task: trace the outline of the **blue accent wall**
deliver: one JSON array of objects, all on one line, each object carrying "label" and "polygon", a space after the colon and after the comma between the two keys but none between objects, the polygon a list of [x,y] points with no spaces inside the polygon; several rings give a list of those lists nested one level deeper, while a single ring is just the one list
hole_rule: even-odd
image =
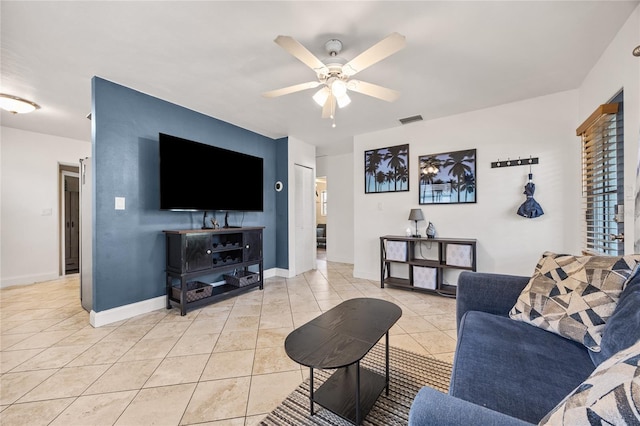
[{"label": "blue accent wall", "polygon": [[[286,239],[286,198],[284,212],[277,212],[282,200],[276,202],[275,180],[282,180],[288,186],[286,176],[276,178],[280,163],[288,160],[278,158],[288,140],[275,140],[97,77],[92,78],[92,158],[94,191],[93,210],[93,310],[97,312],[165,295],[165,237],[163,229],[199,229],[202,225],[203,212],[183,212],[161,211],[159,207],[159,155],[158,136],[160,132],[264,158],[264,212],[229,212],[229,224],[233,226],[264,226],[264,269],[274,268],[281,263],[277,258],[281,251],[276,245],[282,238]],[[211,190],[214,194],[216,185],[233,185],[235,179],[242,179],[242,170],[238,169],[238,176],[230,176],[227,182],[212,182]],[[115,197],[126,197],[126,210],[115,210]],[[216,217],[223,224],[224,214],[217,211]]]},{"label": "blue accent wall", "polygon": [[284,269],[288,269],[288,242],[289,238],[288,229],[288,195],[289,191],[288,184],[288,138],[276,139],[276,180],[284,183],[284,189],[280,192],[276,192],[276,226],[278,230],[276,246],[276,259],[277,257],[276,267]]}]

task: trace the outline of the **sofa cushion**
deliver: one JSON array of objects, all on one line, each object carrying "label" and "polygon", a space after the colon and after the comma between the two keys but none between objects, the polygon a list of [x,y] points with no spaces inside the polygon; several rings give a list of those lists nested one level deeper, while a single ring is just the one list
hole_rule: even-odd
[{"label": "sofa cushion", "polygon": [[425,386],[419,390],[411,405],[408,422],[408,426],[423,426],[427,425],[448,426],[479,425],[486,426],[532,426],[532,424],[498,412],[443,393],[435,389]]},{"label": "sofa cushion", "polygon": [[640,341],[630,347],[618,353],[598,366],[594,372],[543,419],[540,425],[590,425],[594,424],[623,425],[640,424]]},{"label": "sofa cushion", "polygon": [[598,365],[618,352],[631,346],[640,339],[640,272],[636,272],[626,285],[621,295],[616,308],[613,314],[607,321],[603,334],[600,352],[590,352],[590,355],[595,365]]},{"label": "sofa cushion", "polygon": [[453,396],[532,423],[537,423],[573,389],[590,375],[594,368],[586,348],[578,343],[510,318],[477,311],[469,311],[462,318],[459,330],[454,366],[449,393]]},{"label": "sofa cushion", "polygon": [[539,261],[534,274],[510,312],[510,317],[516,320],[523,321],[581,343],[591,350],[597,352],[601,350],[600,345],[606,322],[613,313],[625,283],[634,273],[640,260],[640,256],[584,256],[562,255],[546,252]]}]

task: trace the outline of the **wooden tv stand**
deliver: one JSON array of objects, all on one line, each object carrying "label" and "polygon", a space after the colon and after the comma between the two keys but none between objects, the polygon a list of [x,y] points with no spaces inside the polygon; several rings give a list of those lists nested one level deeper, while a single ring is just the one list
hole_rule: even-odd
[{"label": "wooden tv stand", "polygon": [[[236,228],[173,230],[165,230],[166,240],[166,279],[167,309],[171,309],[176,304],[184,317],[188,309],[208,304],[231,297],[257,287],[263,289],[263,227],[240,227]],[[195,279],[205,276],[220,275],[220,281],[223,274],[234,274],[235,271],[239,277],[246,276],[248,283],[240,285],[223,284],[210,287],[204,283],[200,283]],[[190,288],[194,286],[201,286],[197,290]]]}]

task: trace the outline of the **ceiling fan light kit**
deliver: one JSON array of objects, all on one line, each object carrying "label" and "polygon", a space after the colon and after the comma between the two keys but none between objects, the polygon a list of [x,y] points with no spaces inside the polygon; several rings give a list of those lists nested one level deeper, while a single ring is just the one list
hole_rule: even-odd
[{"label": "ceiling fan light kit", "polygon": [[331,91],[333,95],[337,97],[337,98],[345,95],[347,91],[347,87],[344,81],[335,77],[330,77],[327,84],[331,87]]},{"label": "ceiling fan light kit", "polygon": [[335,127],[335,107],[343,108],[351,103],[351,99],[346,92],[351,91],[359,93],[389,102],[395,101],[400,95],[397,91],[370,83],[350,79],[352,76],[404,48],[406,44],[405,37],[397,33],[393,33],[388,36],[351,60],[347,62],[337,56],[341,52],[343,45],[339,39],[330,39],[325,44],[325,48],[330,58],[324,62],[319,59],[292,37],[280,35],[273,41],[310,68],[316,73],[317,81],[303,83],[263,93],[264,97],[271,98],[322,86],[311,98],[322,108],[322,117],[333,119],[332,127]]},{"label": "ceiling fan light kit", "polygon": [[312,98],[321,108],[324,105],[328,98],[331,92],[330,91],[327,87],[323,87],[314,94]]},{"label": "ceiling fan light kit", "polygon": [[351,102],[351,100],[349,96],[345,94],[337,98],[337,101],[339,109],[340,108],[342,108],[350,104]]}]

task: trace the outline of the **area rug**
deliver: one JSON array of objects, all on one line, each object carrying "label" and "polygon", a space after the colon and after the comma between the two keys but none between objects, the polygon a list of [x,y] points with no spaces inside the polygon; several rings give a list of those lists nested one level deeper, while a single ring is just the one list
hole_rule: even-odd
[{"label": "area rug", "polygon": [[[417,392],[424,386],[429,386],[444,392],[448,391],[452,368],[451,364],[432,357],[421,355],[395,347],[389,347],[390,367],[390,384],[388,397],[383,390],[373,407],[361,424],[366,425],[386,426],[391,425],[407,425],[410,406]],[[307,379],[275,409],[265,417],[260,424],[269,426],[292,425],[337,425],[341,426],[352,424],[316,404],[314,417],[309,414],[309,379]],[[361,366],[385,375],[385,346],[378,343],[361,362]],[[314,388],[316,389],[334,372],[331,370],[314,370]]]}]

